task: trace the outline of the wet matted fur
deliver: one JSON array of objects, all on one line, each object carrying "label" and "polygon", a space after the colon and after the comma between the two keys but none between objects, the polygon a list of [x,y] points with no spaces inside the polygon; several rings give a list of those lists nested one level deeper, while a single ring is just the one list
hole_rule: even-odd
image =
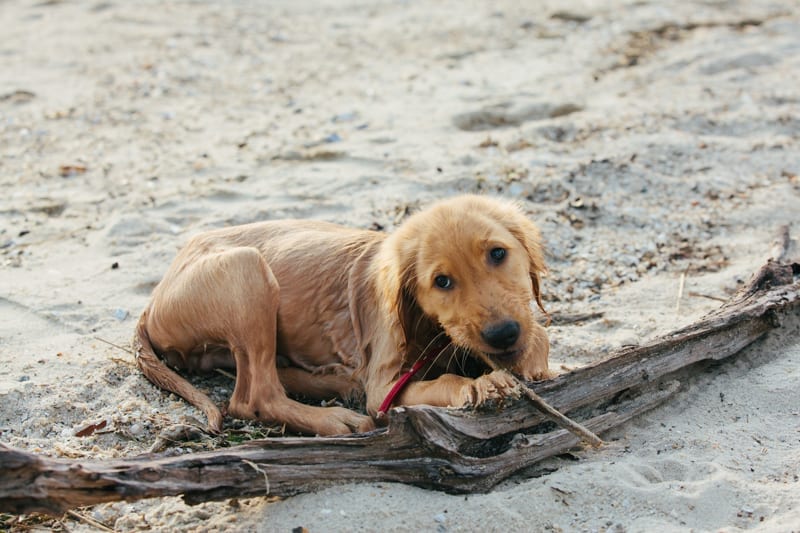
[{"label": "wet matted fur", "polygon": [[[535,306],[541,308],[540,275],[545,269],[538,228],[511,202],[469,194],[441,201],[410,217],[392,234],[343,227],[325,222],[298,220],[270,221],[210,231],[194,237],[182,249],[155,290],[139,322],[135,339],[138,365],[151,382],[182,397],[205,412],[211,431],[221,431],[223,414],[212,401],[172,369],[207,371],[217,367],[236,369],[236,383],[226,412],[235,417],[280,423],[299,433],[332,435],[372,429],[379,406],[400,376],[426,353],[435,350],[435,359],[397,394],[395,405],[470,406],[511,394],[515,384],[507,370],[528,380],[548,377],[548,338],[536,317]],[[294,400],[287,393],[317,399],[365,395],[368,417],[343,407],[317,407]]]}]

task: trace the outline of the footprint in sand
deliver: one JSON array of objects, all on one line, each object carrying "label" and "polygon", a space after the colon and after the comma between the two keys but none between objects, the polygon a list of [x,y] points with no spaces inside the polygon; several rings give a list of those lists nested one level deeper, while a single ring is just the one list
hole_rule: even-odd
[{"label": "footprint in sand", "polygon": [[507,102],[487,107],[476,111],[467,112],[456,115],[453,119],[454,125],[459,129],[465,131],[479,131],[500,128],[518,126],[525,122],[556,118],[584,110],[582,106],[574,103],[533,102],[522,105],[517,105]]}]

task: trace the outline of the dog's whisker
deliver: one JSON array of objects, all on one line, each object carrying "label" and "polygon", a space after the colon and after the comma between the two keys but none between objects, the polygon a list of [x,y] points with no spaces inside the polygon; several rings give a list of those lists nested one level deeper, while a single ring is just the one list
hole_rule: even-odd
[{"label": "dog's whisker", "polygon": [[436,364],[442,355],[447,351],[449,351],[449,349],[454,343],[450,342],[437,353],[434,359],[428,364],[426,369],[421,378],[422,380],[426,377],[428,373]]},{"label": "dog's whisker", "polygon": [[469,357],[469,351],[465,349],[461,349],[460,352],[461,350],[462,355],[459,361],[459,367],[462,373],[462,374],[466,374],[466,368],[467,360]]},{"label": "dog's whisker", "polygon": [[441,331],[432,338],[424,348],[419,351],[416,357],[413,361],[407,361],[407,363],[410,362],[412,366],[416,365],[425,358],[429,356],[428,351],[433,344],[441,337],[446,333],[443,331]]},{"label": "dog's whisker", "polygon": [[418,335],[419,329],[425,317],[423,314],[420,314],[415,324],[413,332],[415,338],[419,336]]},{"label": "dog's whisker", "polygon": [[[451,352],[446,365],[446,369],[449,371],[449,369],[453,367],[454,364],[458,362],[457,355],[458,355],[459,347],[455,347]],[[463,375],[463,370],[462,373]]]},{"label": "dog's whisker", "polygon": [[[420,361],[424,357],[425,357],[428,351],[434,343],[438,341],[440,337],[447,335],[444,331],[441,331],[431,339],[425,347],[420,353],[417,358],[414,362],[415,364]],[[438,353],[437,356],[438,359]]]},{"label": "dog's whisker", "polygon": [[[448,359],[447,366],[448,372],[452,368],[458,366],[459,360],[459,353],[461,349],[459,346],[454,346],[454,349],[452,350]],[[463,368],[461,373],[463,374]]]}]

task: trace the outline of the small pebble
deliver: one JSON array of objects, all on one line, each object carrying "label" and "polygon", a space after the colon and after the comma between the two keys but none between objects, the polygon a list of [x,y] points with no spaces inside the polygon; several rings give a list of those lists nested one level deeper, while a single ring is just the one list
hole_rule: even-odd
[{"label": "small pebble", "polygon": [[338,114],[332,117],[331,122],[336,123],[346,122],[350,122],[354,120],[358,117],[357,113],[353,111],[350,112]]},{"label": "small pebble", "polygon": [[525,188],[522,184],[515,182],[510,185],[508,189],[509,194],[516,197],[521,195],[525,192]]}]

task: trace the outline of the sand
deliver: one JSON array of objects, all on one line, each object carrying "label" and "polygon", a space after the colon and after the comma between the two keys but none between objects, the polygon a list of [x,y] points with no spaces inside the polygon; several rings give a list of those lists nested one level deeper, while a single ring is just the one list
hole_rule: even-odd
[{"label": "sand", "polygon": [[[129,2],[79,0],[0,3],[0,265],[0,442],[51,456],[104,458],[136,455],[151,448],[161,428],[201,416],[177,398],[163,394],[140,376],[127,349],[137,315],[180,245],[200,230],[256,220],[301,217],[390,230],[410,212],[435,200],[466,191],[517,199],[543,230],[550,272],[544,283],[546,306],[553,313],[602,312],[602,319],[550,328],[553,368],[574,368],[696,320],[730,295],[766,259],[776,227],[796,220],[800,205],[800,20],[794,0],[659,3],[649,1],[437,2]],[[204,530],[209,528],[276,531],[428,530],[679,531],[800,531],[800,319],[788,316],[783,327],[731,363],[693,378],[675,400],[610,434],[610,446],[547,462],[553,472],[537,478],[517,476],[485,495],[453,496],[395,484],[352,484],[278,501],[262,498],[189,507],[176,498],[99,506],[80,511],[116,529]],[[87,531],[91,526],[66,516],[42,526]],[[213,381],[215,397],[222,401],[233,384],[222,377]],[[85,438],[74,433],[104,420],[105,428]],[[1,516],[6,527],[39,519]],[[187,443],[181,450],[203,449],[214,442]]]}]

